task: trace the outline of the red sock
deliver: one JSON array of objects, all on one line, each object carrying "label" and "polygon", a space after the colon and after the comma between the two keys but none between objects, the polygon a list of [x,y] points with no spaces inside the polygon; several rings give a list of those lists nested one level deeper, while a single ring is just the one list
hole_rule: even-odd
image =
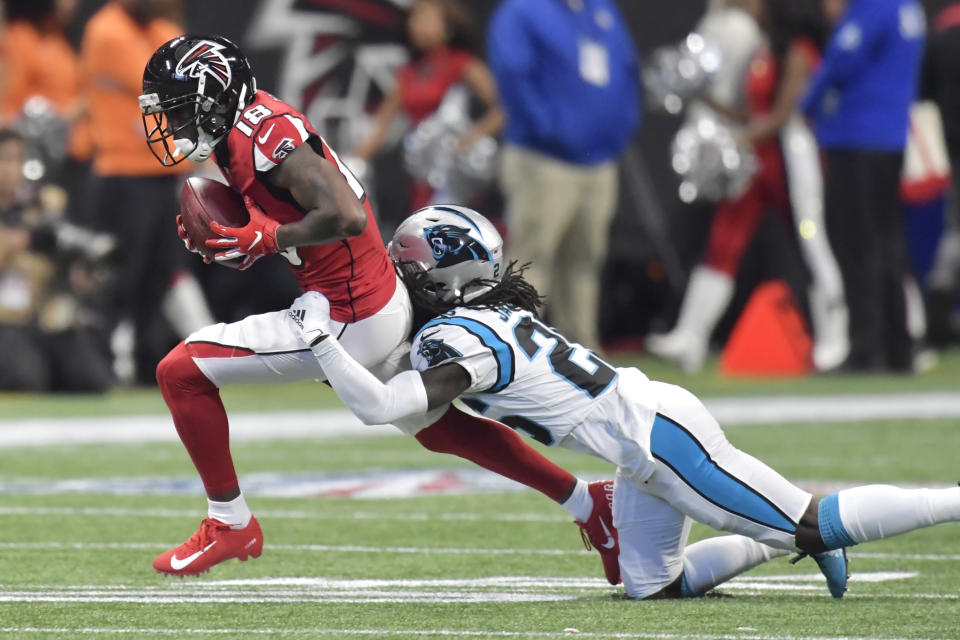
[{"label": "red sock", "polygon": [[217,388],[202,372],[193,361],[182,341],[157,366],[157,379],[161,392],[173,418],[176,429],[196,468],[200,475],[208,495],[215,495],[229,492],[239,486],[229,447],[229,430],[227,416]]},{"label": "red sock", "polygon": [[487,469],[537,490],[556,501],[568,495],[576,480],[573,475],[556,465],[526,444],[518,434],[508,427],[490,420],[469,415],[451,406],[449,410],[437,421],[416,435],[417,440],[428,450],[456,455]]}]

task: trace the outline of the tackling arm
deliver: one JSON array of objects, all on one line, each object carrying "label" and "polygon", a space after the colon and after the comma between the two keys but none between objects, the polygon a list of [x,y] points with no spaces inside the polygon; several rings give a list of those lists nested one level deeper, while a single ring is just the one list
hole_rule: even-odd
[{"label": "tackling arm", "polygon": [[470,383],[469,376],[462,366],[452,363],[430,369],[424,372],[405,371],[383,383],[353,359],[332,336],[328,336],[311,348],[334,390],[351,411],[366,424],[389,424],[399,419],[422,414],[449,403],[467,389]]},{"label": "tackling arm", "polygon": [[471,381],[468,373],[460,364],[450,363],[422,372],[412,371],[403,372],[383,383],[350,356],[329,332],[329,301],[319,292],[309,292],[297,299],[287,315],[296,328],[296,332],[305,344],[309,346],[326,374],[328,381],[341,399],[365,424],[388,424],[403,418],[422,415],[436,408],[445,406],[469,388]]}]

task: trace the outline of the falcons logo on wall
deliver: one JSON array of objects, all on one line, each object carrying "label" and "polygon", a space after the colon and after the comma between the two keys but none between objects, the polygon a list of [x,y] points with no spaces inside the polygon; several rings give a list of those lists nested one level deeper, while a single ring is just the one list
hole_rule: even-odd
[{"label": "falcons logo on wall", "polygon": [[355,142],[363,134],[349,128],[363,125],[362,120],[370,105],[376,102],[394,86],[395,70],[407,60],[406,52],[399,42],[402,38],[406,12],[413,0],[262,0],[247,35],[247,43],[258,48],[283,48],[284,54],[278,78],[277,94],[300,109],[315,126],[321,127],[323,135],[338,145]]},{"label": "falcons logo on wall", "polygon": [[209,41],[201,41],[189,51],[178,63],[175,72],[176,74],[201,80],[206,76],[210,76],[215,80],[226,90],[232,80],[232,72],[226,59],[221,52],[223,46],[217,43]]}]

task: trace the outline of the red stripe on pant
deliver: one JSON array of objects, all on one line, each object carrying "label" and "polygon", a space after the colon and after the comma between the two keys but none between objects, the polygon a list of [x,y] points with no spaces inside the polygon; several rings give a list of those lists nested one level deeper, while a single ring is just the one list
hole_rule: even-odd
[{"label": "red stripe on pant", "polygon": [[256,355],[255,351],[244,347],[224,345],[208,342],[192,342],[185,345],[190,356],[200,358],[218,358],[241,357]]}]

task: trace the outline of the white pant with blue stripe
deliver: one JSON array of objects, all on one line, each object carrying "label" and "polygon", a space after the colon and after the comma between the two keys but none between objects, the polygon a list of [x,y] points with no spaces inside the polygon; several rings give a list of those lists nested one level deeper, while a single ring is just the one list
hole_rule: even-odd
[{"label": "white pant with blue stripe", "polygon": [[614,523],[619,529],[621,570],[627,594],[638,599],[652,595],[675,580],[683,570],[683,554],[692,519],[719,530],[741,534],[780,549],[796,549],[794,538],[797,524],[811,501],[812,495],[801,490],[763,463],[730,444],[715,419],[695,396],[681,387],[653,381],[660,407],[650,433],[650,451],[655,461],[654,472],[644,479],[638,478],[625,467],[619,467],[614,495]]}]

